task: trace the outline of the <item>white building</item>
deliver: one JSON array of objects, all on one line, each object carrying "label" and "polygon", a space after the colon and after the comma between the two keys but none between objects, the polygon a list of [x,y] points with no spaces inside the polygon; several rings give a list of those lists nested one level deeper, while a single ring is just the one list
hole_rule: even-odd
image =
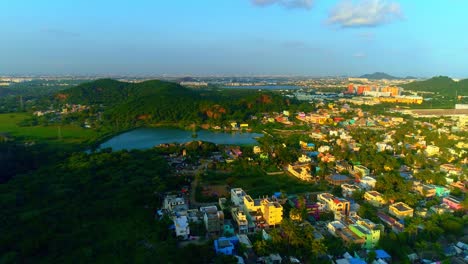
[{"label": "white building", "polygon": [[177,237],[181,237],[184,239],[188,239],[188,237],[190,234],[189,222],[187,216],[183,215],[185,216],[175,216],[173,219],[175,227],[176,235]]},{"label": "white building", "polygon": [[163,205],[164,209],[166,209],[172,212],[179,212],[188,210],[188,207],[186,203],[184,198],[176,196],[177,195],[169,195],[165,197]]},{"label": "white building", "polygon": [[236,206],[242,207],[244,203],[244,196],[248,195],[243,190],[242,188],[234,188],[232,189],[231,190],[231,202]]},{"label": "white building", "polygon": [[336,231],[345,228],[345,226],[339,221],[332,221],[327,224],[327,229],[331,235],[332,234],[333,236],[337,236]]},{"label": "white building", "polygon": [[359,183],[362,188],[369,190],[375,188],[376,181],[377,180],[369,176],[364,176],[366,177],[361,178]]}]

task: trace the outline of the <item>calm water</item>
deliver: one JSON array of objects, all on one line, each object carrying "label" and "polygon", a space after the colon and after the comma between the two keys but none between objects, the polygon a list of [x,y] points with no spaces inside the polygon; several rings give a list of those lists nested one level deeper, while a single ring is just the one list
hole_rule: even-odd
[{"label": "calm water", "polygon": [[184,143],[196,140],[207,141],[217,144],[238,145],[244,145],[255,144],[256,142],[255,138],[263,136],[262,134],[254,133],[246,133],[230,132],[226,133],[203,130],[197,132],[197,137],[193,139],[191,131],[169,128],[140,128],[116,136],[101,144],[98,148],[106,148],[110,147],[114,150],[129,149],[144,149],[149,148],[166,143]]},{"label": "calm water", "polygon": [[243,89],[268,90],[294,90],[302,88],[304,88],[305,87],[290,85],[266,85],[264,86],[225,86],[222,88],[231,89]]}]

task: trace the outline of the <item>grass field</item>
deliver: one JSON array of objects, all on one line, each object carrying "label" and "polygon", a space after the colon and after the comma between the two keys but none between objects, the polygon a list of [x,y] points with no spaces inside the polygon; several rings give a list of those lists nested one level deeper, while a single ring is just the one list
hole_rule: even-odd
[{"label": "grass field", "polygon": [[78,126],[70,125],[63,125],[59,127],[58,125],[43,126],[23,127],[18,125],[21,121],[30,117],[30,115],[25,113],[9,113],[7,114],[0,114],[0,133],[5,133],[11,136],[27,140],[42,140],[59,143],[61,142],[68,143],[82,143],[90,139],[96,138],[99,135],[94,131],[90,129],[85,129]]},{"label": "grass field", "polygon": [[242,168],[242,173],[236,172],[236,171],[228,173],[213,171],[209,171],[201,177],[201,186],[222,185],[228,183],[232,186],[240,186],[253,197],[265,195],[271,195],[275,192],[284,191],[287,193],[298,193],[313,192],[326,189],[326,186],[321,186],[317,184],[303,182],[289,175],[267,175],[258,168],[254,167]]}]

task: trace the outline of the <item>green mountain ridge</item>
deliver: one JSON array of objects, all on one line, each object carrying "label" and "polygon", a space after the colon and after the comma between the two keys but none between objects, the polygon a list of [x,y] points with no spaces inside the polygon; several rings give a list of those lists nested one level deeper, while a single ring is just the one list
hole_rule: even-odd
[{"label": "green mountain ridge", "polygon": [[438,93],[445,96],[451,96],[455,97],[456,95],[467,96],[468,94],[468,79],[461,80],[457,82],[450,78],[446,76],[438,76],[422,81],[415,81],[401,86],[407,90],[418,91],[424,91]]}]

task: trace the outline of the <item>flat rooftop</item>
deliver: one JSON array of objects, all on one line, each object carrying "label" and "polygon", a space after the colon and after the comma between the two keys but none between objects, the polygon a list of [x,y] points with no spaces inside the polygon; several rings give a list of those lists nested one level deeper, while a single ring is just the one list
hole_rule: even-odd
[{"label": "flat rooftop", "polygon": [[396,203],[390,206],[396,209],[401,212],[406,211],[414,210],[412,208],[405,204],[401,202],[397,203]]}]

